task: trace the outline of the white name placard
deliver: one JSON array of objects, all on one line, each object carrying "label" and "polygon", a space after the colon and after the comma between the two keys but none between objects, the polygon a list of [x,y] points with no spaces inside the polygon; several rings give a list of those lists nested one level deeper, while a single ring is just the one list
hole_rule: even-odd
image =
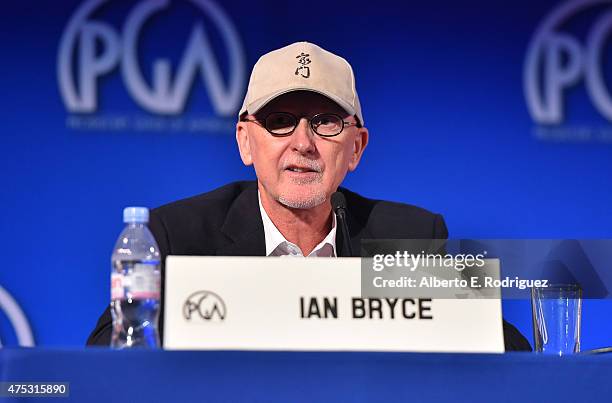
[{"label": "white name placard", "polygon": [[360,297],[360,258],[219,257],[169,256],[166,262],[164,336],[164,349],[290,350],[353,351],[477,352],[504,352],[501,311],[501,301],[497,299],[405,299],[399,298],[365,299]]}]

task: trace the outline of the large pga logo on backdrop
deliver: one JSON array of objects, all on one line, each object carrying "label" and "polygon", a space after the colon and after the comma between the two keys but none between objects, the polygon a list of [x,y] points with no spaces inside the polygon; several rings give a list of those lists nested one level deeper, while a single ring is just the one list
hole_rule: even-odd
[{"label": "large pga logo on backdrop", "polygon": [[[7,317],[14,331],[19,346],[30,347],[34,346],[34,340],[29,323],[22,309],[10,293],[0,286],[0,309]],[[0,347],[2,347],[2,340],[0,337]]]},{"label": "large pga logo on backdrop", "polygon": [[598,11],[607,5],[612,5],[611,0],[575,0],[564,3],[547,16],[537,29],[528,48],[524,66],[524,91],[529,111],[535,123],[542,126],[536,129],[536,135],[542,139],[587,141],[591,140],[612,141],[612,131],[606,127],[596,128],[591,125],[568,126],[566,120],[565,104],[568,90],[583,80],[588,98],[598,114],[609,121],[612,121],[612,98],[608,90],[603,69],[605,65],[604,49],[612,30],[612,8],[606,7],[603,12],[598,12],[585,38],[581,40],[576,35],[562,29],[580,14],[596,7]]},{"label": "large pga logo on backdrop", "polygon": [[60,41],[57,64],[57,70],[60,92],[67,110],[71,113],[95,115],[99,108],[98,101],[100,78],[118,68],[127,93],[140,108],[155,115],[176,116],[183,113],[190,90],[204,87],[217,117],[228,117],[238,110],[245,82],[245,60],[242,45],[234,25],[220,7],[210,0],[191,0],[213,24],[221,39],[228,58],[226,80],[204,28],[204,21],[195,24],[186,43],[177,43],[176,47],[184,49],[182,56],[174,69],[169,60],[156,59],[151,66],[143,66],[152,72],[150,83],[145,79],[138,55],[143,27],[154,17],[159,18],[161,12],[169,7],[169,0],[144,0],[136,4],[128,14],[120,32],[109,23],[91,17],[107,0],[89,0],[78,8],[68,23]]}]

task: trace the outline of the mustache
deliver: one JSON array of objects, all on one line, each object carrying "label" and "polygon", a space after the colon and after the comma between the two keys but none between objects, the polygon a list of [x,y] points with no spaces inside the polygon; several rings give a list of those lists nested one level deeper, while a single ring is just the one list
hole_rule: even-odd
[{"label": "mustache", "polygon": [[297,167],[306,168],[315,172],[322,173],[322,167],[320,163],[316,160],[309,159],[304,157],[293,157],[282,162],[282,171],[290,167],[296,166]]}]

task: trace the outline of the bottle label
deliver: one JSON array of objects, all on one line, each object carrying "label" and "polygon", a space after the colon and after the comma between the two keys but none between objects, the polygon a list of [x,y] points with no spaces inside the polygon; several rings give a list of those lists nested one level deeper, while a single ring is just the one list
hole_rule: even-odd
[{"label": "bottle label", "polygon": [[118,300],[125,299],[125,294],[123,286],[123,275],[118,273],[111,273],[111,300]]},{"label": "bottle label", "polygon": [[113,272],[111,275],[111,296],[112,300],[137,299],[135,300],[150,299],[160,299],[160,277],[158,264],[135,263],[129,262],[121,262],[122,269],[121,272]]},{"label": "bottle label", "polygon": [[129,277],[129,281],[131,296],[134,299],[160,299],[160,280],[159,271],[154,271],[154,266],[147,264],[135,264],[132,272]]}]

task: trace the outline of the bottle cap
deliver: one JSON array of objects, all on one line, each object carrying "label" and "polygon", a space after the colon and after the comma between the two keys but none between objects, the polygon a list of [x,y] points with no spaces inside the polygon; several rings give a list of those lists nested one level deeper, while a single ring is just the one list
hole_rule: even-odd
[{"label": "bottle cap", "polygon": [[148,208],[144,207],[126,207],[123,211],[123,219],[124,223],[148,223],[149,217],[149,212]]}]

